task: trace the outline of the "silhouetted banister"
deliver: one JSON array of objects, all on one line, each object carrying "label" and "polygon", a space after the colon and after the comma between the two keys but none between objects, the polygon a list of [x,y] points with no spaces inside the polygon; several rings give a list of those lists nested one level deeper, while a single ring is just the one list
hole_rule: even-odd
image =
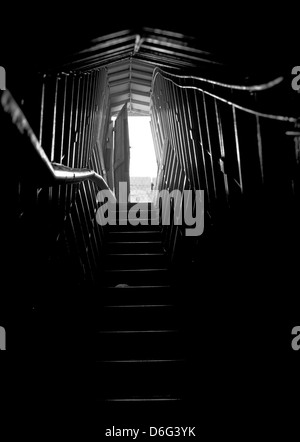
[{"label": "silhouetted banister", "polygon": [[216,86],[220,86],[223,88],[227,88],[235,90],[246,91],[250,92],[266,90],[271,88],[281,83],[284,79],[284,77],[278,77],[273,80],[269,81],[266,83],[251,85],[246,85],[230,84],[202,77],[191,75],[181,75],[163,71],[160,67],[155,67],[153,74],[153,83],[154,83],[157,75],[159,74],[168,76],[180,79],[189,79],[210,84]]},{"label": "silhouetted banister", "polygon": [[93,181],[101,190],[105,189],[110,191],[114,195],[110,188],[101,175],[100,175],[93,170],[84,168],[73,168],[59,163],[51,162],[39,142],[28,122],[24,114],[8,90],[6,90],[1,93],[1,106],[3,110],[25,140],[26,138],[30,144],[30,146],[37,154],[39,159],[48,173],[47,177],[45,177],[48,185],[57,184],[72,184],[81,182],[87,180]]},{"label": "silhouetted banister", "polygon": [[[266,83],[254,85],[229,84],[194,76],[174,74],[156,67],[153,75],[151,91],[151,123],[156,152],[160,161],[159,168],[160,173],[157,182],[159,190],[205,190],[205,200],[206,232],[221,219],[227,217],[254,203],[262,209],[274,199],[274,189],[280,189],[282,201],[291,201],[291,207],[295,204],[299,190],[297,154],[297,125],[298,119],[294,109],[282,106],[282,100],[286,91],[276,88],[284,81],[283,77],[276,78]],[[163,229],[166,247],[173,259],[178,238],[183,240],[181,226],[172,225]],[[288,134],[295,134],[295,144],[291,138]],[[199,241],[195,238],[195,245]],[[269,108],[271,112],[264,111]]]},{"label": "silhouetted banister", "polygon": [[195,80],[215,86],[219,86],[226,89],[249,92],[258,92],[270,89],[279,84],[283,81],[284,77],[279,77],[266,83],[258,85],[239,85],[223,83],[199,77],[175,74],[163,71],[161,68],[155,68],[153,74],[152,85],[151,90],[153,90],[157,76],[159,75],[166,80],[172,83],[179,88],[188,90],[189,89],[195,90],[203,93],[217,100],[243,111],[257,116],[280,121],[284,121],[297,124],[298,118],[289,116],[271,114],[264,112],[260,112],[254,109],[250,109],[247,107],[239,104],[203,89],[194,85],[180,84],[168,77],[173,77],[186,80]]}]

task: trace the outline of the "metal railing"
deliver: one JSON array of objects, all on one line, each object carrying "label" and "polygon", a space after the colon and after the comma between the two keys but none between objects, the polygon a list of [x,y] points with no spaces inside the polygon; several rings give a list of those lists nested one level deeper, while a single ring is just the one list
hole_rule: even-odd
[{"label": "metal railing", "polygon": [[7,189],[8,198],[15,209],[10,213],[11,251],[14,270],[19,273],[25,287],[29,287],[34,299],[38,297],[41,281],[46,280],[55,285],[57,280],[64,284],[77,285],[100,278],[104,230],[96,221],[97,204],[96,196],[99,189],[108,189],[102,151],[99,147],[105,138],[109,117],[109,99],[105,69],[99,69],[89,72],[78,71],[40,74],[31,79],[31,84],[22,91],[23,95],[18,97],[21,109],[8,91],[1,93],[1,140],[9,140],[9,145],[4,146],[4,162],[10,165],[10,184]]},{"label": "metal railing", "polygon": [[[43,176],[43,180],[49,185],[60,184],[73,184],[88,180],[92,181],[101,189],[110,190],[103,177],[91,169],[70,167],[59,163],[51,162],[36,137],[25,116],[20,108],[17,104],[8,90],[1,94],[1,102],[2,108],[16,128],[22,135],[23,143],[30,145],[26,147],[33,149],[40,161],[39,167],[44,169],[45,173]],[[114,196],[112,192],[112,197]]]},{"label": "metal railing", "polygon": [[[283,201],[290,201],[290,207],[294,207],[299,196],[299,134],[296,129],[298,121],[297,117],[270,113],[260,110],[268,100],[261,100],[265,91],[271,90],[275,101],[280,102],[282,91],[276,92],[283,81],[282,76],[264,84],[254,85],[231,85],[199,77],[175,74],[156,68],[153,75],[151,99],[151,123],[156,152],[160,162],[157,186],[159,190],[164,189],[171,191],[175,189],[202,189],[205,194],[205,230],[229,214],[236,213],[254,202],[263,208],[265,201],[275,201],[274,190],[276,188]],[[164,228],[166,248],[173,259],[179,242],[184,241],[181,227],[173,225]],[[200,242],[199,237],[194,243]],[[294,133],[293,137],[288,135]]]}]

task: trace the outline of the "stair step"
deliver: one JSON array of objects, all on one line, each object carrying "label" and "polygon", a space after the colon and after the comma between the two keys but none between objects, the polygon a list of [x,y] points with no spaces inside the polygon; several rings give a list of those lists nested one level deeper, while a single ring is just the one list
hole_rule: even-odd
[{"label": "stair step", "polygon": [[137,224],[139,225],[134,226],[130,224],[122,225],[117,223],[116,225],[110,225],[109,228],[109,232],[133,232],[146,231],[161,232],[162,228],[161,225],[157,224],[151,224],[149,221],[146,225],[142,224]]},{"label": "stair step", "polygon": [[96,355],[103,360],[125,360],[148,359],[179,359],[183,357],[185,349],[183,336],[176,330],[163,331],[159,330],[149,331],[142,331],[132,330],[126,333],[121,331],[117,333],[112,331],[104,333],[97,333],[95,345]]},{"label": "stair step", "polygon": [[141,266],[143,268],[155,268],[166,267],[167,263],[167,258],[166,254],[162,253],[111,253],[106,255],[106,267],[111,268],[132,268]]},{"label": "stair step", "polygon": [[108,241],[111,242],[128,242],[132,241],[134,242],[155,241],[161,241],[162,237],[160,231],[154,230],[138,230],[134,231],[130,230],[119,231],[115,230],[117,231],[109,231],[108,237]]},{"label": "stair step", "polygon": [[104,399],[105,401],[110,402],[164,402],[175,401],[179,401],[183,400],[179,397],[173,397],[170,395],[166,396],[162,396],[146,397],[139,396],[141,397],[127,398],[116,398]]},{"label": "stair step", "polygon": [[144,269],[109,269],[105,270],[104,275],[104,279],[108,286],[123,284],[133,285],[150,284],[154,281],[157,285],[166,284],[168,283],[170,275],[168,269],[158,268],[148,268]]},{"label": "stair step", "polygon": [[163,253],[164,251],[163,246],[161,241],[108,241],[106,244],[106,249],[108,253]]},{"label": "stair step", "polygon": [[118,213],[123,212],[128,213],[131,208],[138,205],[139,210],[141,213],[148,212],[158,212],[158,208],[150,201],[148,202],[141,202],[137,203],[135,202],[133,203],[129,202],[125,204],[123,203],[117,203],[114,210],[114,208],[112,208],[113,210],[111,210]]},{"label": "stair step", "polygon": [[147,286],[134,286],[121,288],[115,287],[107,287],[101,294],[98,301],[99,305],[126,305],[149,304],[173,304],[177,296],[176,292],[172,290],[170,286],[156,286],[151,285]]},{"label": "stair step", "polygon": [[102,422],[105,422],[105,428],[111,427],[116,424],[121,428],[135,428],[137,422],[142,426],[154,426],[158,428],[161,426],[166,427],[166,425],[192,426],[199,422],[199,396],[194,404],[192,401],[187,401],[179,395],[170,394],[160,395],[143,395],[139,394],[134,397],[128,397],[126,398],[117,396],[108,398],[98,399],[95,405],[97,412],[97,416],[101,416]]},{"label": "stair step", "polygon": [[174,308],[174,306],[170,304],[144,304],[130,305],[124,304],[122,305],[105,305],[102,307],[109,309],[122,309],[131,308],[129,309],[135,308],[139,308],[137,309],[144,308],[167,308]]},{"label": "stair step", "polygon": [[105,401],[110,402],[136,402],[140,403],[143,402],[163,402],[176,401],[180,401],[183,399],[179,397],[174,397],[170,395],[166,395],[164,396],[145,397],[139,396],[141,397],[127,398],[114,398],[104,399]]},{"label": "stair step", "polygon": [[142,396],[151,397],[166,395],[178,395],[179,397],[186,377],[184,370],[184,365],[182,361],[175,360],[156,360],[142,361],[141,360],[129,362],[97,362],[96,373],[99,372],[100,376],[96,377],[96,390],[101,398],[121,398],[125,399],[138,397]]},{"label": "stair step", "polygon": [[[171,291],[168,264],[168,257],[163,248],[161,226],[150,224],[151,213],[142,211],[140,215],[144,223],[133,227],[131,224],[110,226],[106,238],[105,255],[103,261],[105,269],[101,283],[102,289],[94,305],[97,332],[95,338],[95,356],[98,360],[95,372],[95,383],[97,398],[108,403],[141,403],[178,401],[182,397],[183,385],[187,377],[185,370],[186,365],[184,359],[185,355],[184,336],[181,332],[178,310],[174,303],[178,295]],[[128,214],[117,207],[116,217],[126,218]]]},{"label": "stair step", "polygon": [[185,362],[184,359],[137,359],[135,360],[108,360],[98,361],[98,362],[106,364],[132,364],[156,363],[160,363],[179,362]]},{"label": "stair step", "polygon": [[132,334],[151,333],[172,333],[178,330],[168,329],[158,329],[152,328],[154,329],[147,329],[137,330],[133,329],[127,330],[102,330],[98,333],[107,334]]},{"label": "stair step", "polygon": [[176,309],[172,306],[168,306],[164,307],[160,306],[122,306],[120,307],[115,307],[111,308],[105,307],[101,309],[99,316],[99,322],[102,330],[115,330],[113,329],[123,330],[130,329],[135,330],[160,329],[164,328],[172,329],[179,323],[179,316]]},{"label": "stair step", "polygon": [[[115,220],[116,220],[116,224],[126,225],[134,227],[131,223],[136,223],[138,222],[137,226],[148,225],[159,225],[159,211],[150,204],[146,203],[140,203],[138,212],[129,214],[129,211],[123,208],[120,209],[118,206],[116,210],[112,210],[111,213]],[[132,220],[132,215],[134,216],[134,220]]]}]

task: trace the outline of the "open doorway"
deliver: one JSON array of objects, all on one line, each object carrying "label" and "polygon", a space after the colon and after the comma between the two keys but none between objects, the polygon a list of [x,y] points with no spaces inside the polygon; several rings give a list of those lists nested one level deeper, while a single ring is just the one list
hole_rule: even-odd
[{"label": "open doorway", "polygon": [[157,171],[157,164],[153,142],[149,116],[128,116],[130,152],[130,202],[151,202],[154,194],[154,186],[156,181]]}]

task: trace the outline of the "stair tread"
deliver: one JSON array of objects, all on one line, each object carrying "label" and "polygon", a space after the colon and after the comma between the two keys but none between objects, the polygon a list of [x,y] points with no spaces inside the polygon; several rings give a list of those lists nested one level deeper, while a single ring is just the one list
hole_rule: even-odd
[{"label": "stair tread", "polygon": [[150,240],[152,241],[108,241],[107,244],[122,244],[126,245],[131,244],[162,244],[162,242],[160,241]]},{"label": "stair tread", "polygon": [[[108,398],[102,399],[102,401],[113,402],[145,402],[166,401],[180,401],[183,399],[182,398],[174,396],[168,395],[164,396],[144,397],[143,396],[139,397],[135,396],[136,397],[124,398]],[[101,399],[97,399],[100,400],[101,402]]]},{"label": "stair tread", "polygon": [[136,231],[131,231],[127,230],[119,231],[115,230],[110,232],[107,238],[108,242],[114,241],[125,242],[126,242],[130,241],[135,242],[156,241],[161,242],[162,238],[161,232],[160,231],[146,230],[142,230],[140,229]]},{"label": "stair tread", "polygon": [[131,359],[125,360],[127,359],[117,360],[102,360],[97,362],[99,362],[107,364],[112,364],[117,363],[115,364],[120,364],[125,363],[123,364],[134,363],[132,364],[139,363],[166,363],[183,362],[186,360],[182,359],[176,359],[178,358],[174,359]]},{"label": "stair tread", "polygon": [[166,268],[139,268],[129,269],[131,268],[122,269],[116,268],[118,269],[112,268],[114,269],[105,269],[105,272],[109,273],[112,272],[166,272],[170,269]]},{"label": "stair tread", "polygon": [[120,224],[116,223],[118,224],[108,226],[110,227],[109,233],[117,231],[122,232],[134,232],[143,231],[147,229],[148,231],[161,232],[161,225],[157,223],[153,224],[150,223],[144,224],[133,225],[129,224]]},{"label": "stair tread", "polygon": [[[144,229],[146,230],[142,230],[138,229],[140,230],[111,230],[109,233],[109,235],[116,235],[120,233],[120,234],[124,235],[133,234],[138,236],[139,235],[143,235],[146,233],[151,236],[152,235],[157,235],[158,232],[155,230],[150,230]],[[136,226],[131,226],[134,227]],[[145,227],[147,227],[146,225]]]},{"label": "stair tread", "polygon": [[129,286],[121,287],[112,286],[108,286],[104,289],[114,290],[115,289],[120,290],[121,288],[126,290],[131,289],[139,290],[140,289],[169,289],[172,287],[169,285],[139,285],[133,286],[127,285]]},{"label": "stair tread", "polygon": [[107,308],[162,308],[169,307],[171,308],[175,306],[172,304],[136,304],[130,305],[126,304],[124,305],[105,305],[102,307]]},{"label": "stair tread", "polygon": [[[99,400],[109,402],[168,402],[181,400],[182,383],[185,377],[185,354],[182,335],[178,321],[178,311],[174,304],[174,294],[170,292],[171,287],[169,278],[168,257],[163,247],[162,234],[159,225],[152,225],[150,215],[143,217],[145,223],[133,226],[129,223],[112,226],[108,233],[106,243],[106,256],[104,274],[104,282],[100,284],[104,290],[97,301],[102,303],[98,316],[98,329],[96,333],[97,374],[96,389],[100,396]],[[120,288],[126,289],[125,293],[111,291]]]},{"label": "stair tread", "polygon": [[140,238],[140,241],[133,241],[135,240],[128,241],[124,241],[124,237],[122,241],[110,241],[106,243],[106,248],[107,254],[112,253],[148,253],[152,252],[159,253],[159,252],[163,253],[164,251],[163,245],[161,241],[157,241],[153,239],[149,241],[143,239],[145,238]]},{"label": "stair tread", "polygon": [[175,329],[164,330],[162,329],[152,329],[150,330],[99,330],[98,333],[103,334],[128,334],[133,333],[131,334],[148,333],[176,333],[179,331]]},{"label": "stair tread", "polygon": [[130,252],[132,253],[107,253],[108,256],[164,256],[167,255],[163,252],[157,252],[141,253],[137,252],[137,253]]},{"label": "stair tread", "polygon": [[96,353],[101,360],[126,359],[167,359],[182,358],[186,353],[185,348],[183,334],[177,331],[167,332],[160,332],[159,330],[153,333],[142,332],[142,333],[137,330],[130,333],[115,333],[111,332],[105,333],[98,332],[96,335],[95,346],[96,344]]}]

